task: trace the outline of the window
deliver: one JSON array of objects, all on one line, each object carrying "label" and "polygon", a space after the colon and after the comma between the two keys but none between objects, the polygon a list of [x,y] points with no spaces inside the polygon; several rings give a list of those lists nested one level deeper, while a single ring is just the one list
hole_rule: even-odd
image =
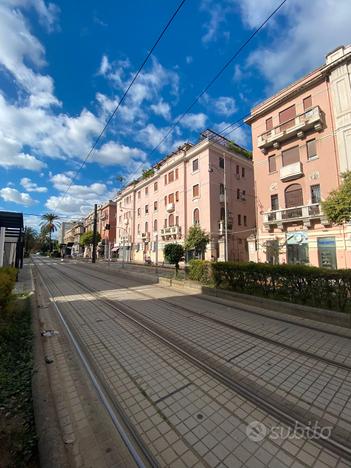
[{"label": "window", "polygon": [[156,201],[154,201],[154,211],[157,211],[158,207],[158,202]]},{"label": "window", "polygon": [[244,226],[247,226],[247,217],[245,214],[243,218]]},{"label": "window", "polygon": [[200,195],[200,189],[199,184],[195,184],[197,185],[193,185],[193,198],[199,197]]},{"label": "window", "polygon": [[277,194],[273,194],[275,195],[271,195],[271,210],[274,211],[279,210],[279,199]]},{"label": "window", "polygon": [[300,184],[292,184],[285,189],[285,200],[286,208],[294,207],[303,205],[303,195],[302,188]]},{"label": "window", "polygon": [[199,210],[200,209],[196,208],[193,213],[193,223],[194,225],[198,225],[200,223],[199,214]]},{"label": "window", "polygon": [[145,214],[148,214],[149,210],[148,205],[145,205]]},{"label": "window", "polygon": [[137,233],[140,234],[140,224],[138,224],[137,227]]},{"label": "window", "polygon": [[299,150],[299,145],[284,151],[282,151],[282,162],[283,166],[286,166],[300,161]]},{"label": "window", "polygon": [[141,197],[141,191],[138,191],[138,199],[142,198]]},{"label": "window", "polygon": [[238,214],[238,224],[240,227],[241,223],[241,214]]},{"label": "window", "polygon": [[225,208],[223,207],[221,207],[220,212],[220,220],[223,220],[221,221],[225,220]]},{"label": "window", "polygon": [[316,140],[314,139],[312,139],[306,142],[307,152],[307,156],[308,160],[313,159],[317,157],[316,144]]},{"label": "window", "polygon": [[158,188],[158,182],[155,182],[154,185],[154,192],[157,192]]},{"label": "window", "polygon": [[197,171],[199,168],[199,166],[198,159],[194,159],[192,162],[192,168],[193,172]]},{"label": "window", "polygon": [[179,202],[179,191],[176,191],[175,196],[175,201],[178,202]]},{"label": "window", "polygon": [[167,196],[164,197],[164,203],[166,207],[167,205]]},{"label": "window", "polygon": [[318,203],[321,201],[320,186],[321,185],[314,185],[312,186],[311,187],[311,203]]},{"label": "window", "polygon": [[154,229],[153,227],[154,232],[157,232],[158,228],[157,223],[157,219],[155,219],[154,222]]},{"label": "window", "polygon": [[295,105],[294,105],[280,112],[279,114],[280,130],[282,131],[287,129],[294,125],[294,120],[296,116],[296,112]]},{"label": "window", "polygon": [[273,127],[273,120],[271,116],[270,118],[266,119],[266,131],[270,131]]},{"label": "window", "polygon": [[236,175],[239,175],[240,173],[240,169],[239,165],[236,165]]},{"label": "window", "polygon": [[224,184],[222,183],[220,183],[219,190],[221,195],[224,195]]},{"label": "window", "polygon": [[173,194],[169,194],[168,199],[168,203],[172,203],[173,205],[174,201],[174,194],[172,193]]},{"label": "window", "polygon": [[174,216],[175,215],[171,214],[169,216],[169,227],[175,226],[174,225]]},{"label": "window", "polygon": [[148,195],[148,187],[145,187],[145,195]]},{"label": "window", "polygon": [[241,174],[242,177],[245,177],[245,169],[246,168],[242,167]]},{"label": "window", "polygon": [[137,211],[137,215],[140,216],[141,214],[141,208],[138,208]]},{"label": "window", "polygon": [[238,187],[237,192],[237,199],[240,199],[240,190]]},{"label": "window", "polygon": [[241,195],[241,199],[244,200],[246,200],[246,190],[243,190]]},{"label": "window", "polygon": [[312,97],[311,95],[303,99],[303,107],[304,111],[305,111],[311,108],[312,106]]},{"label": "window", "polygon": [[164,228],[167,228],[167,219],[164,219]]},{"label": "window", "polygon": [[269,173],[271,173],[276,172],[277,168],[276,167],[276,156],[274,155],[270,156],[268,158]]},{"label": "window", "polygon": [[167,185],[167,174],[165,174],[164,179],[164,184]]},{"label": "window", "polygon": [[175,225],[178,226],[179,226],[179,216],[176,216],[175,221]]},{"label": "window", "polygon": [[224,159],[223,157],[219,157],[219,167],[223,169],[224,169]]},{"label": "window", "polygon": [[170,173],[169,171],[168,178],[168,182],[170,183],[174,181],[174,173],[172,170]]},{"label": "window", "polygon": [[119,223],[122,223],[122,217],[120,214],[119,219]]},{"label": "window", "polygon": [[175,179],[177,180],[179,177],[179,170],[177,167],[175,170]]},{"label": "window", "polygon": [[148,222],[145,222],[145,233],[148,233]]}]

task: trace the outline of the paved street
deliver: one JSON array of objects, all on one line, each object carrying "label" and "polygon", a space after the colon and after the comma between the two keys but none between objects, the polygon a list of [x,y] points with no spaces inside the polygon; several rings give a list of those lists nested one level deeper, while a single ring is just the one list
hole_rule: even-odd
[{"label": "paved street", "polygon": [[[152,463],[162,466],[245,466],[249,467],[280,466],[349,466],[349,462],[336,454],[333,446],[304,438],[286,438],[287,421],[278,417],[279,411],[306,425],[311,421],[332,429],[330,438],[342,447],[350,448],[351,384],[350,354],[351,343],[346,330],[345,337],[329,334],[317,325],[314,329],[233,308],[190,294],[161,287],[117,271],[112,274],[100,265],[80,264],[39,259],[35,264],[57,306],[113,405],[120,409],[135,431],[140,444],[145,447]],[[248,436],[247,425],[256,421],[265,425],[267,435],[257,442]],[[174,345],[221,374],[222,380],[176,350]],[[271,436],[272,427],[281,429],[279,438]],[[231,383],[240,384],[237,390]],[[245,396],[240,389],[250,392]]]}]

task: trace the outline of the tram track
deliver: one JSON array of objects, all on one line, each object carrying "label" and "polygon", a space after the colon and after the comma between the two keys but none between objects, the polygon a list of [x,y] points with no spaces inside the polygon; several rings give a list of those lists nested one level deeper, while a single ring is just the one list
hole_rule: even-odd
[{"label": "tram track", "polygon": [[[146,332],[155,337],[214,378],[229,388],[279,420],[291,427],[297,424],[305,428],[307,427],[307,422],[303,415],[291,414],[288,407],[284,408],[284,405],[277,405],[260,394],[254,389],[230,377],[218,363],[214,363],[209,357],[197,352],[196,354],[192,348],[184,344],[181,340],[177,341],[172,335],[154,324],[150,325],[149,321],[142,317],[138,311],[129,305],[116,305],[115,301],[101,297],[96,289],[88,286],[83,282],[57,267],[56,271],[73,281],[94,298],[137,325]],[[324,438],[321,433],[318,443],[344,458],[351,460],[351,448],[343,437],[343,433],[339,433],[330,438]]]},{"label": "tram track", "polygon": [[[175,304],[163,298],[157,298],[157,301],[170,306],[177,313],[176,309],[193,314],[202,318],[203,319],[234,331],[241,333],[245,335],[281,348],[286,350],[295,352],[299,354],[316,360],[345,370],[351,373],[351,366],[338,361],[321,356],[315,353],[304,350],[259,334],[242,328],[238,326],[204,314],[193,309],[179,304]],[[131,289],[122,284],[99,276],[85,270],[84,269],[84,274],[93,278],[109,283],[114,286],[119,286],[127,289]],[[151,300],[156,300],[155,297],[139,290],[132,289],[133,292],[134,293]],[[320,330],[314,328],[321,333],[325,333]],[[78,271],[79,267],[75,270]]]}]

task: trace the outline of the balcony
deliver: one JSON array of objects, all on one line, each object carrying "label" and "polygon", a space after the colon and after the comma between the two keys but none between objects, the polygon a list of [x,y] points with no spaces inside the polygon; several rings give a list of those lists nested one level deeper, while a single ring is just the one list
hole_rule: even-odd
[{"label": "balcony", "polygon": [[281,167],[280,172],[280,179],[283,181],[287,181],[295,179],[303,176],[303,167],[302,163],[299,161],[295,163],[294,163]]},{"label": "balcony", "polygon": [[181,230],[180,226],[174,225],[176,226],[164,227],[166,228],[161,228],[161,237],[174,236],[176,236],[180,234]]},{"label": "balcony", "polygon": [[316,203],[317,204],[306,205],[295,207],[282,209],[274,211],[266,212],[264,213],[263,218],[264,227],[269,229],[274,226],[281,228],[287,223],[296,222],[302,222],[305,227],[311,227],[311,221],[315,220],[319,220],[325,226],[329,224],[325,216],[321,210],[320,204]]},{"label": "balcony", "polygon": [[[220,236],[225,234],[225,222],[224,220],[220,220],[218,223],[218,228]],[[232,219],[228,219],[227,224],[227,230],[229,234],[232,231],[233,223]]]},{"label": "balcony", "polygon": [[313,129],[320,132],[323,129],[324,123],[323,113],[318,105],[289,120],[258,136],[258,147],[265,153],[269,147],[279,148],[281,142],[295,136],[303,138],[306,131]]},{"label": "balcony", "polygon": [[166,207],[166,211],[169,213],[173,212],[175,209],[175,204],[173,203],[168,203]]},{"label": "balcony", "polygon": [[141,233],[141,239],[147,241],[150,239],[150,233],[148,232],[144,233]]}]

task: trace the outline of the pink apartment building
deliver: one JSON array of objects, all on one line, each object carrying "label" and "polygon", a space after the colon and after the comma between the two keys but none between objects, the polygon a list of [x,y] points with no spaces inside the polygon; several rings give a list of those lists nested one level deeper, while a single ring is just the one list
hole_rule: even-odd
[{"label": "pink apartment building", "polygon": [[100,205],[98,210],[99,214],[98,232],[100,233],[101,239],[105,245],[105,257],[107,258],[110,254],[114,246],[116,235],[116,202],[109,200],[109,201]]},{"label": "pink apartment building", "polygon": [[129,185],[117,195],[117,222],[116,243],[121,257],[123,249],[126,258],[141,262],[149,259],[153,262],[163,262],[163,249],[166,243],[183,242],[190,226],[198,224],[209,233],[211,239],[205,254],[207,259],[225,259],[227,250],[227,258],[231,260],[248,260],[247,236],[253,232],[255,224],[253,171],[252,162],[247,151],[212,132],[208,131],[203,133],[201,142],[194,145],[187,143],[155,165],[147,177],[141,178]]},{"label": "pink apartment building", "polygon": [[325,64],[284,89],[252,109],[251,114],[246,120],[252,130],[254,172],[255,178],[257,233],[249,239],[250,260],[263,262],[282,263],[303,263],[326,267],[351,268],[351,224],[333,226],[329,224],[321,209],[320,202],[326,198],[331,191],[340,185],[340,173],[351,169],[351,46],[339,48],[327,55]]}]

